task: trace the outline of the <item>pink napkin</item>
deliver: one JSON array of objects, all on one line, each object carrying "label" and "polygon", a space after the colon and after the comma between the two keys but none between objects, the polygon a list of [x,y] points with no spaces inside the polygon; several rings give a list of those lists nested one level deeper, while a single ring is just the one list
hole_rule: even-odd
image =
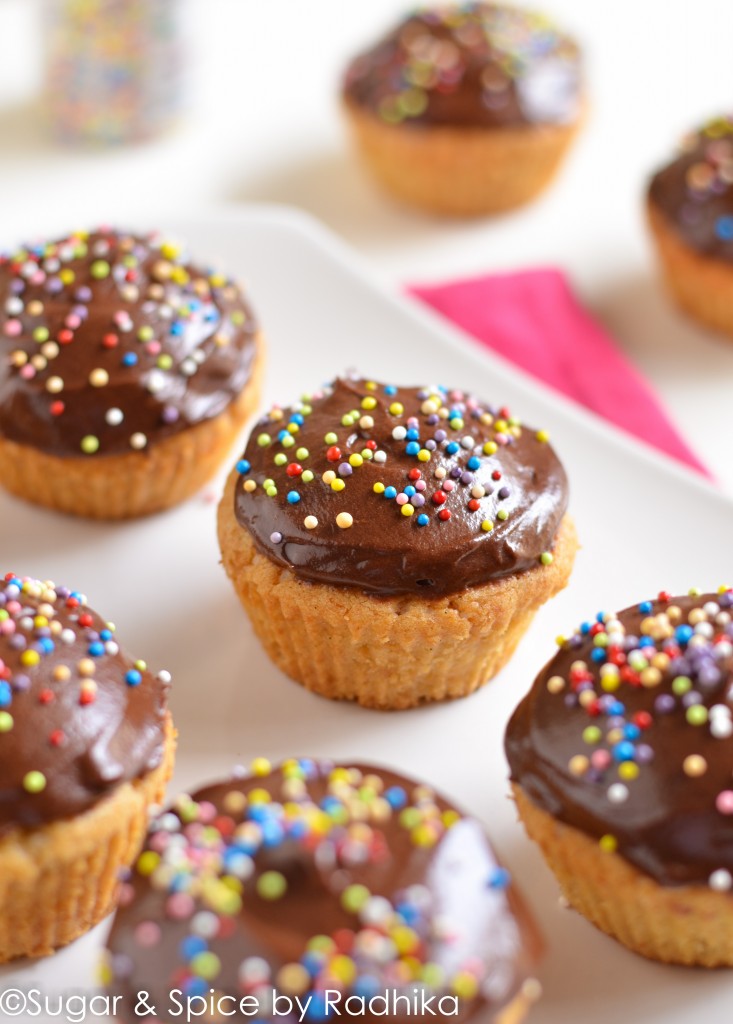
[{"label": "pink napkin", "polygon": [[707,476],[712,476],[683,440],[660,401],[638,370],[626,359],[614,341],[577,300],[563,273],[552,268],[491,275],[441,285],[410,288],[411,293],[511,362],[630,433]]}]

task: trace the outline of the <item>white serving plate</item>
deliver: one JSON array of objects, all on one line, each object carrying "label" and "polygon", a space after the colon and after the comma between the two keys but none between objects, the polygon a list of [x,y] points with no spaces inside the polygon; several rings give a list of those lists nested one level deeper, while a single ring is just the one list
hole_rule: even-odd
[{"label": "white serving plate", "polygon": [[[305,214],[278,207],[254,207],[170,225],[192,250],[245,280],[270,343],[266,399],[287,402],[349,367],[396,384],[442,383],[471,389],[488,400],[508,405],[532,426],[548,428],[571,477],[571,506],[583,544],[570,587],[540,612],[510,665],[487,688],[463,701],[406,712],[383,713],[330,703],[299,688],[272,666],[260,648],[218,562],[214,508],[226,471],[203,496],[161,516],[116,526],[76,521],[0,496],[0,569],[54,579],[86,592],[93,606],[116,623],[124,646],[156,669],[167,668],[173,673],[172,707],[180,734],[178,765],[171,792],[211,780],[260,754],[274,760],[295,754],[379,761],[431,782],[489,825],[493,840],[530,902],[549,942],[540,974],[545,995],[530,1019],[538,1024],[676,1024],[689,1024],[704,1012],[705,1024],[729,1024],[733,998],[733,975],[660,966],[635,957],[559,904],[556,883],[517,823],[509,799],[502,739],[507,718],[553,650],[554,637],[600,609],[617,609],[665,589],[712,588],[733,578],[732,503],[702,480],[528,378],[407,298],[384,290],[355,254]],[[15,965],[0,972],[0,990],[36,986],[46,995],[93,990],[98,951],[107,928],[103,926],[47,961]],[[7,1006],[0,1021],[58,1021],[64,1018],[11,1014]]]}]

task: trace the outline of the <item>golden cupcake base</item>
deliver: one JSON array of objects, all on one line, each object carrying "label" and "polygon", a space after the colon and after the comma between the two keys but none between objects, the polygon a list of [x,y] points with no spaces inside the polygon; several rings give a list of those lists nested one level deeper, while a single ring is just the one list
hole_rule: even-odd
[{"label": "golden cupcake base", "polygon": [[374,177],[385,190],[400,201],[436,214],[457,217],[473,217],[500,213],[521,206],[538,196],[552,181],[577,133],[580,121],[567,125],[538,125],[502,128],[478,128],[387,124],[349,99],[343,104],[358,151]]},{"label": "golden cupcake base", "polygon": [[539,607],[567,585],[577,549],[575,526],[566,516],[557,538],[553,563],[447,596],[433,599],[410,595],[380,596],[365,594],[355,588],[304,581],[256,550],[249,533],[239,525],[234,512],[234,493],[239,474],[231,472],[218,512],[218,528],[223,564],[266,652],[279,669],[306,688],[330,699],[354,701],[368,708],[405,709],[424,703],[466,696],[483,685],[506,664]]},{"label": "golden cupcake base", "polygon": [[518,812],[529,836],[536,841],[570,905],[600,929],[633,951],[647,958],[665,963],[710,967],[733,966],[733,897],[728,893],[717,892],[705,886],[664,887],[632,865],[619,854],[604,851],[596,841],[579,830],[558,821],[531,801],[520,786],[515,784],[513,790]]},{"label": "golden cupcake base", "polygon": [[180,503],[197,493],[212,477],[227,458],[242,428],[258,408],[264,369],[263,341],[258,338],[258,351],[250,380],[241,394],[218,416],[151,445],[149,449],[117,455],[58,457],[0,437],[0,484],[14,495],[32,503],[73,515],[102,520],[122,520],[156,513]]},{"label": "golden cupcake base", "polygon": [[649,202],[647,208],[648,220],[656,247],[666,287],[673,299],[681,309],[704,326],[733,338],[733,264],[697,252],[683,240],[653,203]]},{"label": "golden cupcake base", "polygon": [[175,749],[175,730],[169,717],[167,724],[164,756],[160,765],[141,779],[121,785],[89,810],[73,818],[57,821],[32,830],[17,830],[3,836],[0,842],[0,964],[20,957],[44,957],[73,941],[99,923],[114,907],[120,870],[131,865],[140,850],[148,828],[149,808],[161,802],[173,769]]}]

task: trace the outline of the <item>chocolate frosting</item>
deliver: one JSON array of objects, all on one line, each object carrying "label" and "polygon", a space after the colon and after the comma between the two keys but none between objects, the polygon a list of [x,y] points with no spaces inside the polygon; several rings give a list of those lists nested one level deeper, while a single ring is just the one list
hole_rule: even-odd
[{"label": "chocolate frosting", "polygon": [[222,413],[248,382],[256,353],[256,322],[237,285],[221,275],[193,266],[177,247],[152,235],[141,237],[103,228],[91,234],[79,233],[57,242],[28,246],[0,259],[0,437],[59,456],[101,456],[136,451]]},{"label": "chocolate frosting", "polygon": [[449,594],[548,562],[567,502],[567,478],[544,433],[522,427],[506,408],[483,405],[465,392],[387,386],[359,379],[337,379],[330,387],[291,409],[274,408],[254,429],[238,467],[241,475],[235,490],[235,513],[262,553],[304,579],[354,587],[377,594],[418,593],[427,596]]},{"label": "chocolate frosting", "polygon": [[[271,991],[305,999],[319,989],[340,989],[345,996],[403,992],[412,995],[421,982],[429,995],[459,994],[457,1020],[488,1020],[520,991],[540,950],[540,939],[505,869],[499,864],[479,823],[462,815],[429,788],[384,769],[361,765],[345,767],[307,760],[293,760],[272,771],[266,762],[254,762],[255,775],[235,778],[182,798],[152,826],[144,851],[121,895],[121,904],[109,940],[110,987],[132,1008],[134,992],[147,991],[161,1021],[168,1021],[169,993],[251,995],[261,1000],[258,1020],[272,1020]],[[367,1012],[360,1020],[408,1020],[400,1012],[377,1018]],[[314,1011],[306,1020],[323,1019]]]},{"label": "chocolate frosting", "polygon": [[649,198],[655,210],[659,211],[684,242],[702,254],[733,263],[733,115],[712,120],[697,132],[686,137],[682,142],[678,156],[670,163],[653,176],[649,187]]},{"label": "chocolate frosting", "polygon": [[32,828],[85,812],[123,782],[137,779],[160,764],[163,755],[168,679],[166,672],[157,677],[119,650],[112,627],[88,607],[83,594],[47,582],[7,575],[0,583],[0,836],[16,828]]},{"label": "chocolate frosting", "polygon": [[376,45],[356,58],[345,72],[344,97],[392,124],[495,128],[533,125],[540,123],[572,123],[580,114],[582,88],[580,50],[544,16],[501,4],[467,3],[421,9],[407,18]]},{"label": "chocolate frosting", "polygon": [[666,594],[613,616],[600,614],[562,644],[512,718],[505,737],[512,778],[537,806],[564,822],[599,840],[663,885],[704,884],[723,890],[730,888],[733,869],[733,779],[733,725],[731,718],[733,671],[733,592],[673,598]]}]

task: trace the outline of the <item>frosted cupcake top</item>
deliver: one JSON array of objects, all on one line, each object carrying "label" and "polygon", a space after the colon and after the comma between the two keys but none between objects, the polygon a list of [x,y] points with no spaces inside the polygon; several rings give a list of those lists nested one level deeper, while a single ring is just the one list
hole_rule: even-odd
[{"label": "frosted cupcake top", "polygon": [[560,643],[560,650],[540,674],[531,691],[514,714],[507,731],[506,748],[513,779],[540,808],[597,839],[604,849],[615,850],[663,885],[702,884],[727,892],[733,884],[733,651],[733,590],[723,589],[717,593],[673,597],[666,593],[616,614],[601,612]]},{"label": "frosted cupcake top", "polygon": [[0,257],[0,437],[55,455],[80,458],[143,451],[152,444],[220,414],[248,383],[256,353],[256,322],[237,285],[219,273],[193,265],[179,247],[154,235],[139,236],[105,228],[91,233],[79,232],[57,241],[29,245]]},{"label": "frosted cupcake top", "polygon": [[460,390],[397,387],[362,379],[341,379],[289,408],[274,407],[256,426],[239,461],[234,500],[236,517],[262,553],[303,579],[353,587],[376,594],[414,593],[428,597],[456,592],[491,580],[549,565],[568,496],[567,477],[544,432],[525,427],[507,408],[487,404]]},{"label": "frosted cupcake top", "polygon": [[120,784],[140,777],[158,766],[163,758],[169,677],[166,672],[154,677],[143,662],[131,658],[119,648],[114,627],[89,608],[84,595],[69,588],[9,573],[0,582],[0,835],[16,828],[30,828],[85,812]]},{"label": "frosted cupcake top", "polygon": [[539,123],[565,124],[578,119],[582,100],[581,60],[577,44],[559,31],[547,17],[504,4],[467,3],[419,8],[371,48],[352,60],[344,79],[345,99],[377,115],[385,123],[419,127],[423,125],[491,128],[530,126]]},{"label": "frosted cupcake top", "polygon": [[390,771],[366,765],[336,765],[304,759],[287,761],[276,769],[260,758],[249,777],[236,777],[182,798],[153,823],[146,846],[121,894],[122,902],[109,941],[109,986],[124,997],[144,989],[163,1020],[174,989],[181,999],[218,992],[231,1012],[245,998],[247,1015],[271,1021],[276,997],[279,1020],[325,1020],[327,1003],[362,1019],[410,1020],[425,999],[432,1015],[459,1020],[490,1019],[524,989],[539,950],[539,940],[505,868],[497,861],[480,823],[462,814],[430,788]]},{"label": "frosted cupcake top", "polygon": [[654,175],[649,185],[649,199],[654,209],[661,213],[672,228],[684,242],[702,254],[733,263],[733,115],[713,118],[698,130],[685,136],[674,159]]}]

